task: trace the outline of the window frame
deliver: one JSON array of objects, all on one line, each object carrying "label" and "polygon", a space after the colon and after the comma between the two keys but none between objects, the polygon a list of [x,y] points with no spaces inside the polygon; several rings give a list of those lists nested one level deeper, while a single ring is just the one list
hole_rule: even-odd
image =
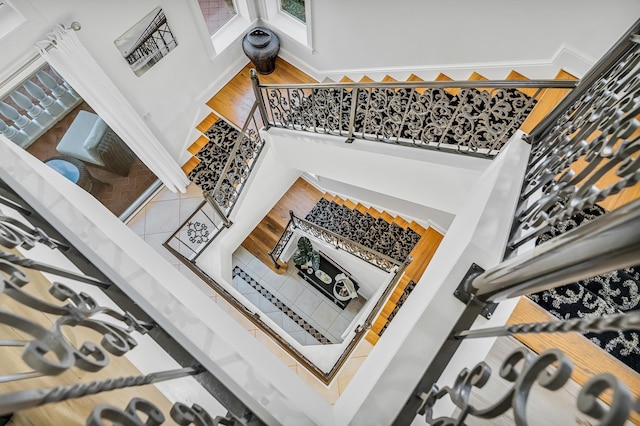
[{"label": "window frame", "polygon": [[306,23],[301,21],[282,9],[281,4],[281,0],[264,0],[264,20],[272,27],[280,31],[294,41],[313,52],[312,23],[312,0],[304,0],[305,4],[305,17]]}]

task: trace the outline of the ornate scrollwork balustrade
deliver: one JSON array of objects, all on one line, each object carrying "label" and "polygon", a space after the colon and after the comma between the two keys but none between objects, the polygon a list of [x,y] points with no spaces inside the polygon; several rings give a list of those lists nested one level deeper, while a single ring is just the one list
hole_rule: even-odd
[{"label": "ornate scrollwork balustrade", "polygon": [[559,112],[555,121],[544,133],[536,133],[520,200],[508,249],[513,250],[559,226],[576,214],[638,183],[640,179],[640,162],[637,155],[640,150],[640,124],[637,118],[640,114],[640,45],[628,39],[624,43],[626,47],[617,58],[605,58],[612,63],[606,70],[599,70],[597,75],[582,81],[593,81],[588,87],[581,86],[575,91],[567,108]]},{"label": "ornate scrollwork balustrade", "polygon": [[[36,212],[0,181],[0,244],[4,250],[0,250],[0,339],[4,370],[0,377],[0,417],[4,418],[14,413],[44,405],[114,390],[140,386],[191,376],[202,384],[202,391],[215,395],[231,411],[256,424],[262,424],[243,403],[151,319],[140,320],[147,315],[93,266],[85,263],[86,259]],[[125,360],[115,361],[113,357],[122,357],[138,347],[138,335],[151,336],[157,343],[145,342],[146,351],[164,351],[185,367],[139,375],[111,377],[112,373],[124,365],[135,371]],[[182,424],[237,424],[234,415],[213,418],[198,406],[189,407],[178,403],[172,408],[171,417]],[[161,424],[156,417],[145,423],[132,411],[122,412],[112,407],[100,406],[93,412],[86,424],[111,424],[104,421],[119,422],[123,424]],[[99,379],[65,385],[74,374],[72,370],[101,374]],[[150,414],[154,404],[141,400],[133,405],[135,412]],[[105,296],[116,297],[119,306],[104,306],[97,302]],[[45,255],[51,264],[27,258],[33,252],[38,252],[33,257]],[[77,265],[80,271],[69,269],[68,260]],[[86,275],[85,269],[96,271],[96,276]],[[54,387],[36,387],[45,382],[50,386],[53,380]],[[91,287],[86,293],[82,289],[83,284]],[[54,276],[57,281],[49,282],[48,276]],[[31,382],[42,376],[44,382]],[[128,306],[136,315],[120,306]],[[47,276],[30,271],[44,271]]]},{"label": "ornate scrollwork balustrade", "polygon": [[369,248],[350,239],[340,235],[318,225],[297,216],[290,210],[290,220],[283,233],[270,253],[270,256],[278,268],[278,260],[292,236],[295,228],[318,239],[324,241],[357,257],[379,268],[386,272],[392,272],[400,267],[402,263],[373,249]]},{"label": "ornate scrollwork balustrade", "polygon": [[242,191],[264,146],[264,142],[259,133],[260,126],[256,117],[256,111],[259,106],[255,102],[230,154],[228,159],[213,190],[209,191],[206,198],[230,225],[229,216],[239,198]]},{"label": "ornate scrollwork balustrade", "polygon": [[[549,350],[539,355],[534,354],[525,348],[518,348],[509,354],[500,367],[499,376],[512,386],[492,404],[480,406],[471,402],[474,395],[472,391],[483,387],[492,379],[492,369],[484,362],[480,362],[470,370],[465,368],[458,375],[453,386],[440,388],[436,385],[432,386],[431,391],[421,394],[422,404],[417,412],[423,416],[428,425],[444,425],[465,424],[466,418],[497,419],[511,409],[516,425],[528,425],[527,410],[531,392],[540,388],[555,391],[566,385],[570,381],[573,365],[569,358],[557,349]],[[623,383],[611,374],[606,373],[594,376],[583,386],[577,398],[577,407],[579,411],[598,421],[600,425],[620,425],[625,423],[631,412],[640,408],[640,399],[634,403],[629,390]],[[455,416],[441,417],[434,418],[434,407],[439,400],[448,396],[459,410]],[[612,392],[612,399],[608,407],[598,399],[606,392]]]},{"label": "ornate scrollwork balustrade", "polygon": [[[535,105],[540,91],[545,88],[574,88],[576,81],[543,80],[511,81],[483,81],[481,90],[476,81],[440,82],[346,83],[331,83],[292,85],[261,85],[254,72],[252,76],[263,119],[269,126],[342,136],[346,136],[350,142],[355,138],[490,157],[494,157],[524,121]],[[517,88],[531,88],[534,92],[530,97]]]}]

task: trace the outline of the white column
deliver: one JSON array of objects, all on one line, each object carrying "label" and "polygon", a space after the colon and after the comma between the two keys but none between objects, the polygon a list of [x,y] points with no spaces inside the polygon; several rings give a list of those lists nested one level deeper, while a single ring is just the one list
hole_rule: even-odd
[{"label": "white column", "polygon": [[30,116],[32,117],[32,121],[34,121],[43,128],[47,127],[53,123],[53,119],[50,114],[44,111],[40,106],[36,105],[26,96],[19,92],[15,91],[10,94],[10,98],[19,106],[27,111]]},{"label": "white column", "polygon": [[57,118],[63,115],[64,110],[56,101],[37,85],[32,81],[28,80],[23,85],[26,90],[33,98],[37,99],[41,107],[47,112],[54,118]]},{"label": "white column", "polygon": [[20,146],[24,146],[28,140],[27,136],[24,132],[20,131],[12,125],[7,125],[4,121],[0,120],[0,134],[6,136],[10,140]]},{"label": "white column", "polygon": [[19,129],[20,129],[30,138],[36,137],[40,133],[41,127],[37,123],[32,121],[26,116],[22,115],[14,108],[10,105],[4,102],[0,102],[0,114],[9,119],[13,121]]},{"label": "white column", "polygon": [[50,68],[53,74],[55,75],[63,81],[63,85],[72,96],[77,100],[81,100],[80,96],[66,80],[60,76],[54,68]]},{"label": "white column", "polygon": [[53,95],[61,105],[67,109],[72,107],[76,103],[77,99],[63,86],[57,83],[57,81],[49,74],[42,70],[41,70],[36,73],[36,76],[41,83],[46,87],[51,90]]}]

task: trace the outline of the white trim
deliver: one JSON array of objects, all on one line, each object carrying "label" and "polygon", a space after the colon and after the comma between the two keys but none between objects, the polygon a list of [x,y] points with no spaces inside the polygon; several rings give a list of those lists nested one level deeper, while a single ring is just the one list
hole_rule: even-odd
[{"label": "white trim", "polygon": [[312,0],[305,0],[305,16],[306,22],[302,22],[288,13],[281,9],[281,0],[262,0],[262,13],[261,20],[269,27],[278,31],[280,37],[284,36],[287,40],[313,52],[312,21]]},{"label": "white trim", "polygon": [[432,80],[441,72],[454,79],[461,80],[466,80],[472,72],[476,71],[490,79],[504,79],[514,69],[532,79],[552,79],[561,68],[577,77],[581,77],[592,67],[596,60],[563,42],[549,59],[515,61],[511,62],[499,62],[452,64],[406,67],[379,67],[363,68],[320,70],[300,59],[285,48],[280,50],[280,56],[285,60],[319,81],[323,81],[327,78],[337,82],[345,75],[356,81],[365,75],[379,82],[384,76],[389,75],[400,81],[404,80],[413,73],[426,81]]}]

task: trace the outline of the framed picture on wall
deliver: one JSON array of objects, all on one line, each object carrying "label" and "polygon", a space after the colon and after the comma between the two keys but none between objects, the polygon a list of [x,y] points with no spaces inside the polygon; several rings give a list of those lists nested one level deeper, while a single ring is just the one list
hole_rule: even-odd
[{"label": "framed picture on wall", "polygon": [[141,76],[177,46],[177,42],[169,26],[165,14],[159,6],[146,16],[130,29],[113,42],[131,67],[136,76]]}]

